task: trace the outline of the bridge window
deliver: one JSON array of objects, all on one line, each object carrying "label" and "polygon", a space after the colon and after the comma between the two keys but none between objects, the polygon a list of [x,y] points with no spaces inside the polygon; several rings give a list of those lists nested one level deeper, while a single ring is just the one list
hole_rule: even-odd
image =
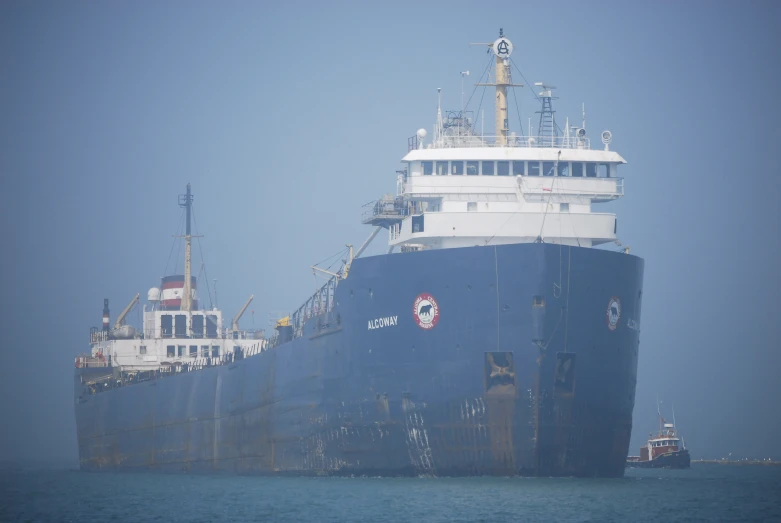
[{"label": "bridge window", "polygon": [[143,355],[147,354],[147,348],[145,345],[141,345],[140,347],[139,345],[139,354]]},{"label": "bridge window", "polygon": [[168,344],[166,353],[169,358],[175,357],[175,346],[173,345],[169,345]]},{"label": "bridge window", "polygon": [[198,314],[194,314],[191,319],[192,323],[191,327],[192,331],[192,336],[196,338],[202,338],[204,331],[204,319],[203,315]]},{"label": "bridge window", "polygon": [[167,314],[165,315],[161,315],[160,319],[161,323],[161,331],[162,337],[172,337],[172,331],[173,319],[172,315]]},{"label": "bridge window", "polygon": [[452,175],[463,175],[464,173],[464,162],[462,161],[452,161],[451,164],[451,171],[450,171]]},{"label": "bridge window", "polygon": [[187,317],[184,315],[175,315],[175,337],[186,337],[186,323]]},{"label": "bridge window", "polygon": [[513,161],[512,163],[513,171],[513,175],[517,176],[521,176],[526,174],[525,171],[525,162],[523,161]]},{"label": "bridge window", "polygon": [[500,176],[509,176],[510,174],[510,165],[509,161],[498,161],[497,164],[497,174]]},{"label": "bridge window", "polygon": [[586,163],[586,177],[596,177],[597,175],[597,164],[593,163]]},{"label": "bridge window", "polygon": [[420,215],[418,216],[412,216],[412,233],[424,232],[424,215]]},{"label": "bridge window", "polygon": [[542,168],[543,176],[554,176],[554,167],[555,163],[553,162],[542,162]]},{"label": "bridge window", "polygon": [[561,162],[561,160],[558,164],[558,176],[569,176],[569,162]]},{"label": "bridge window", "polygon": [[482,164],[482,175],[494,175],[495,173],[494,166],[494,162],[492,161],[483,161]]},{"label": "bridge window", "polygon": [[205,358],[209,356],[209,346],[207,345],[202,345],[201,348],[201,357]]},{"label": "bridge window", "polygon": [[609,164],[604,164],[600,163],[602,164],[598,164],[598,177],[602,178],[606,178],[610,177],[610,168]]},{"label": "bridge window", "polygon": [[477,211],[477,202],[467,202],[467,210],[468,212],[472,212]]},{"label": "bridge window", "polygon": [[466,174],[469,175],[478,175],[479,173],[479,162],[477,161],[467,161],[466,170]]},{"label": "bridge window", "polygon": [[569,212],[569,203],[561,203],[560,206],[560,212]]},{"label": "bridge window", "polygon": [[189,356],[192,357],[197,357],[198,353],[198,346],[196,345],[190,345],[189,348]]},{"label": "bridge window", "polygon": [[208,338],[217,338],[217,315],[207,315],[206,333]]},{"label": "bridge window", "polygon": [[212,346],[212,352],[211,357],[214,358],[219,358],[219,352],[220,347],[218,346]]},{"label": "bridge window", "polygon": [[184,345],[181,345],[177,346],[177,355],[178,357],[182,357],[184,353],[185,347]]},{"label": "bridge window", "polygon": [[582,177],[583,175],[583,164],[579,162],[574,162],[571,164],[572,176],[575,177]]},{"label": "bridge window", "polygon": [[528,175],[531,176],[540,176],[540,162],[538,161],[529,161],[528,164]]},{"label": "bridge window", "polygon": [[448,162],[437,161],[436,164],[436,174],[441,176],[449,174],[448,173]]},{"label": "bridge window", "polygon": [[433,173],[433,162],[431,161],[423,161],[421,162],[423,169],[423,174],[426,175],[432,175]]}]

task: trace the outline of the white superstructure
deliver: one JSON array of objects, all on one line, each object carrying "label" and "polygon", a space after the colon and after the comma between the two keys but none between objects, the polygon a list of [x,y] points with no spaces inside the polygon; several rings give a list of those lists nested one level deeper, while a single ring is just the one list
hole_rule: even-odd
[{"label": "white superstructure", "polygon": [[77,368],[109,367],[117,372],[97,375],[96,379],[105,381],[115,374],[126,378],[151,371],[174,372],[229,362],[256,354],[269,348],[263,330],[255,331],[240,330],[238,322],[254,296],[249,299],[230,322],[224,321],[222,313],[217,307],[202,308],[196,292],[196,279],[191,276],[191,210],[193,198],[188,183],[186,195],[180,195],[180,205],[186,209],[185,253],[184,274],[164,277],[161,288],[153,287],[147,292],[147,302],[143,307],[141,330],[125,324],[125,318],[139,301],[138,293],[117,318],[113,328],[109,328],[110,322],[108,300],[104,300],[102,329],[93,328],[90,333],[90,352],[77,357],[75,363]]},{"label": "white superstructure", "polygon": [[510,132],[507,116],[506,91],[508,87],[521,87],[511,81],[509,60],[513,45],[500,33],[500,38],[491,45],[496,56],[496,83],[485,84],[496,87],[496,134],[488,137],[475,130],[473,121],[462,111],[443,114],[439,106],[432,140],[426,144],[427,131],[422,128],[410,139],[408,153],[402,160],[404,167],[399,173],[396,196],[387,196],[373,204],[362,221],[389,229],[389,249],[412,250],[491,245],[537,241],[587,247],[617,241],[616,215],[594,211],[593,204],[609,201],[623,196],[623,178],[618,176],[618,166],[627,162],[617,153],[608,149],[612,136],[608,130],[601,135],[602,148],[593,150],[584,126],[559,129],[551,104],[553,86],[538,84],[541,105],[539,132],[534,136],[519,136]]}]

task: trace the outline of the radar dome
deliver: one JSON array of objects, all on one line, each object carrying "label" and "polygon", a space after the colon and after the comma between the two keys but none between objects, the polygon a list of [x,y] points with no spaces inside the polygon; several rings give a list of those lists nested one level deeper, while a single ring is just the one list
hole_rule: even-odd
[{"label": "radar dome", "polygon": [[421,140],[427,136],[427,132],[423,127],[416,132],[418,138],[421,139]]},{"label": "radar dome", "polygon": [[149,302],[155,302],[160,301],[160,293],[161,293],[160,289],[156,287],[153,287],[149,289],[148,294],[148,298],[147,298]]}]

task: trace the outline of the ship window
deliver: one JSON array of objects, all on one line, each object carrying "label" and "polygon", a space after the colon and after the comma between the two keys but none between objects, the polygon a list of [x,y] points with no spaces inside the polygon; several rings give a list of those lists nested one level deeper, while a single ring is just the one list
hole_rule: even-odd
[{"label": "ship window", "polygon": [[187,319],[185,315],[175,315],[175,337],[186,337],[186,319]]},{"label": "ship window", "polygon": [[219,346],[212,346],[212,358],[219,358]]},{"label": "ship window", "polygon": [[467,210],[468,212],[472,212],[477,211],[477,202],[467,202]]},{"label": "ship window", "polygon": [[175,346],[173,345],[168,345],[167,348],[167,352],[166,350],[167,357],[171,357],[169,358],[175,357]]},{"label": "ship window", "polygon": [[423,174],[426,175],[432,175],[433,173],[433,162],[431,161],[423,161],[421,162],[423,169]]},{"label": "ship window", "polygon": [[196,345],[190,345],[189,348],[189,356],[192,357],[197,357],[198,353],[198,346]]},{"label": "ship window", "polygon": [[204,331],[204,319],[203,315],[197,314],[192,316],[192,336],[196,338],[202,338]]},{"label": "ship window", "polygon": [[412,216],[412,233],[424,232],[424,215],[420,215],[418,216]]},{"label": "ship window", "polygon": [[540,174],[540,162],[538,161],[529,161],[528,164],[528,175],[531,176],[539,176]]},{"label": "ship window", "polygon": [[172,315],[161,315],[160,319],[161,323],[161,333],[162,337],[172,337]]},{"label": "ship window", "polygon": [[217,338],[217,315],[207,315],[206,332],[208,338]]},{"label": "ship window", "polygon": [[143,355],[147,354],[147,348],[145,345],[141,345],[140,347],[139,345],[139,354]]},{"label": "ship window", "polygon": [[201,348],[201,357],[203,357],[205,358],[209,356],[209,346],[207,345],[202,345]]},{"label": "ship window", "polygon": [[609,164],[598,164],[598,177],[603,178],[608,178],[610,175],[609,168]]},{"label": "ship window", "polygon": [[464,173],[464,162],[462,161],[452,161],[451,164],[451,171],[450,171],[452,175],[463,175]]},{"label": "ship window", "polygon": [[479,171],[479,162],[477,161],[467,161],[466,170],[466,174],[469,175],[478,175]]},{"label": "ship window", "polygon": [[494,162],[492,161],[483,161],[482,164],[482,175],[494,175],[495,173],[494,166]]},{"label": "ship window", "polygon": [[569,176],[569,162],[559,162],[558,165],[558,176]]},{"label": "ship window", "polygon": [[569,203],[561,203],[560,206],[560,212],[569,212]]},{"label": "ship window", "polygon": [[443,161],[437,161],[436,164],[436,174],[439,175],[447,175],[448,173],[448,163],[447,161],[441,162]]},{"label": "ship window", "polygon": [[509,176],[510,174],[510,165],[509,161],[498,161],[497,164],[497,174],[500,176]]},{"label": "ship window", "polygon": [[523,161],[513,161],[513,175],[519,176],[520,175],[525,175],[525,162]]},{"label": "ship window", "polygon": [[554,176],[554,162],[542,162],[542,168],[543,176]]},{"label": "ship window", "polygon": [[179,345],[177,348],[177,355],[178,357],[182,357],[184,353],[185,347],[184,345]]},{"label": "ship window", "polygon": [[533,307],[545,307],[545,300],[543,296],[539,295],[535,295],[534,297],[533,295]]},{"label": "ship window", "polygon": [[586,177],[596,177],[597,173],[597,164],[593,163],[587,163],[585,164],[586,168]]},{"label": "ship window", "polygon": [[575,177],[582,177],[583,175],[583,164],[579,162],[573,162],[571,166],[572,170],[572,176]]}]

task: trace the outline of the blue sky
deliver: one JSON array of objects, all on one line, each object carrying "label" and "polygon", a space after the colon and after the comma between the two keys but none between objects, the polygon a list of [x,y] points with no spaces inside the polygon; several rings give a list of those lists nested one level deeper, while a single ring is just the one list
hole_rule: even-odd
[{"label": "blue sky", "polygon": [[[747,455],[779,457],[781,339],[779,289],[779,168],[775,152],[780,131],[778,2],[512,2],[494,6],[476,2],[312,3],[206,2],[29,2],[0,4],[0,206],[2,313],[0,336],[1,460],[22,457],[76,459],[76,444],[71,392],[73,356],[87,347],[88,326],[99,325],[103,297],[110,297],[114,315],[138,292],[144,293],[162,277],[180,215],[175,196],[191,181],[209,279],[218,278],[220,304],[229,316],[254,292],[254,326],[265,325],[268,312],[295,308],[315,289],[309,266],[349,243],[360,244],[371,230],[360,224],[361,205],[395,189],[395,173],[412,133],[435,122],[436,88],[443,87],[443,106],[456,109],[460,106],[461,71],[471,69],[475,81],[485,65],[485,52],[467,43],[494,40],[500,26],[515,44],[513,59],[530,82],[545,81],[558,86],[557,116],[578,119],[584,101],[591,135],[610,128],[615,149],[625,158],[626,198],[602,208],[619,214],[619,238],[646,261],[639,376],[632,449],[655,427],[655,395],[676,404],[677,420],[695,456]],[[523,126],[538,108],[528,88],[518,91]],[[380,236],[368,254],[385,250]],[[486,112],[486,129],[493,129],[493,115]]]}]

